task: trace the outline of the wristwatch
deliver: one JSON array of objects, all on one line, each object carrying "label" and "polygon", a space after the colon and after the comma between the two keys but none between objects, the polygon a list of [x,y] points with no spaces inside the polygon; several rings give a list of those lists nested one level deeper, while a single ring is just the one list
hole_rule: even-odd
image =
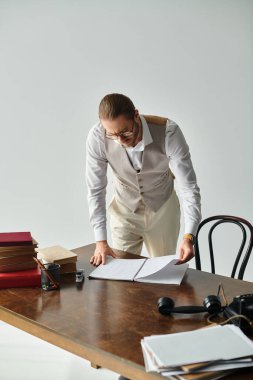
[{"label": "wristwatch", "polygon": [[192,244],[193,245],[195,245],[195,240],[196,240],[194,235],[192,234],[184,234],[183,239],[185,239],[189,240]]}]

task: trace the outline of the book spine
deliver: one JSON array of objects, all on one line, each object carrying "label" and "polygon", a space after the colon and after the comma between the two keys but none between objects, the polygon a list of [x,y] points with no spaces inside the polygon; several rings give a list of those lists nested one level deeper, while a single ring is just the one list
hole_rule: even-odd
[{"label": "book spine", "polygon": [[21,242],[16,241],[18,242],[14,241],[16,242],[11,241],[7,242],[8,241],[4,242],[0,242],[0,247],[18,246],[32,246],[33,244],[33,242],[31,241],[19,241]]},{"label": "book spine", "polygon": [[40,276],[39,278],[35,278],[15,279],[1,279],[0,283],[0,287],[1,289],[8,288],[30,287],[41,287],[41,281]]},{"label": "book spine", "polygon": [[28,286],[37,286],[41,287],[41,282],[40,275],[36,275],[38,276],[24,277],[10,277],[0,278],[0,287],[1,289],[12,288],[22,288]]},{"label": "book spine", "polygon": [[0,266],[10,265],[24,263],[29,262],[33,262],[33,257],[36,255],[34,254],[35,255],[31,255],[13,256],[8,256],[8,255],[4,257],[0,257]]},{"label": "book spine", "polygon": [[0,273],[14,272],[19,271],[25,270],[34,269],[37,265],[34,260],[30,261],[29,261],[21,263],[10,264],[0,265]]}]

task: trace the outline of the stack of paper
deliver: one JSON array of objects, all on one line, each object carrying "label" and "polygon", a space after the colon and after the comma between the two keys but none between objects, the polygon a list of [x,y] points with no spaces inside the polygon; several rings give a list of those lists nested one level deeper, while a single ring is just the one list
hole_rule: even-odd
[{"label": "stack of paper", "polygon": [[0,233],[0,273],[8,272],[21,271],[35,268],[38,266],[32,257],[36,257],[36,253],[35,248],[37,247],[37,243],[32,237],[30,232],[10,232],[8,233]]},{"label": "stack of paper", "polygon": [[188,332],[164,335],[145,337],[141,342],[144,357],[145,367],[147,372],[157,372],[166,377],[172,377],[172,379],[217,379],[225,376],[229,373],[241,368],[253,366],[253,342],[243,334],[243,332],[236,326],[230,324],[225,326],[215,326]]},{"label": "stack of paper", "polygon": [[77,267],[76,269],[77,255],[73,252],[68,250],[60,246],[51,246],[53,247],[49,247],[41,249],[41,248],[37,250],[38,252],[38,256],[42,261],[44,264],[47,263],[56,263],[61,265],[60,269],[61,273],[69,273],[76,272]]}]

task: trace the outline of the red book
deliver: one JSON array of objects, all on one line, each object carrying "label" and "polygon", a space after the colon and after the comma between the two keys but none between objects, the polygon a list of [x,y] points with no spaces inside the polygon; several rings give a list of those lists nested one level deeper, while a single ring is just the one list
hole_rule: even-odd
[{"label": "red book", "polygon": [[28,245],[32,245],[33,243],[32,237],[30,232],[10,232],[8,233],[0,233],[0,246],[13,246]]},{"label": "red book", "polygon": [[26,287],[37,286],[41,287],[41,274],[40,270],[37,266],[36,268],[21,271],[11,272],[0,273],[0,288],[7,288]]}]

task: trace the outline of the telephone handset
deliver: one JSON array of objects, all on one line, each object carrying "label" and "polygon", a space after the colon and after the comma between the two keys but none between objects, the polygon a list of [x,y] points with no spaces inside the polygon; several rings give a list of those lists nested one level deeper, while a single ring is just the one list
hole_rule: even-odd
[{"label": "telephone handset", "polygon": [[212,315],[216,315],[223,312],[224,317],[228,320],[230,320],[226,322],[232,323],[240,328],[244,333],[249,334],[253,334],[253,294],[245,294],[238,296],[234,297],[232,302],[227,306],[221,306],[221,303],[219,297],[214,295],[210,295],[205,298],[203,302],[203,306],[184,306],[174,307],[174,302],[171,298],[165,297],[158,298],[157,307],[160,313],[164,315],[169,315],[172,313],[191,313],[189,314],[207,312]]},{"label": "telephone handset", "polygon": [[231,320],[231,322],[240,328],[244,332],[249,334],[253,332],[252,324],[253,318],[253,294],[245,294],[238,296],[234,297],[232,302],[226,307],[225,308],[223,312],[225,317],[229,318],[233,317],[237,315],[244,315],[249,320],[242,318],[236,318]]}]

